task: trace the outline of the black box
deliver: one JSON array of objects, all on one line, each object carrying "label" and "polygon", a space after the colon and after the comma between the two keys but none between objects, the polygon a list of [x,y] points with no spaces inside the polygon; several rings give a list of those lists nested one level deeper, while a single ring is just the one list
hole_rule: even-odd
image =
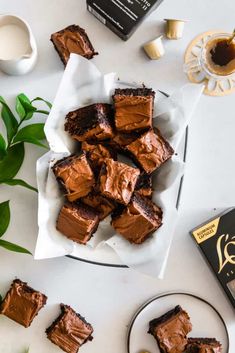
[{"label": "black box", "polygon": [[145,17],[150,14],[150,12],[158,7],[163,0],[87,0],[87,5],[88,11],[92,13],[96,17],[105,25],[120,37],[124,40],[127,40],[134,32],[138,27]]},{"label": "black box", "polygon": [[191,233],[205,256],[217,278],[225,291],[233,306],[235,309],[235,208],[233,208],[218,216],[218,217],[211,220],[192,230]]}]

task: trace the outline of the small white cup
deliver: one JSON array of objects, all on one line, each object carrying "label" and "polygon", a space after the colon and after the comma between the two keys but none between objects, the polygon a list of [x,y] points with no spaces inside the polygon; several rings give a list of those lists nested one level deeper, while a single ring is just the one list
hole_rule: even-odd
[{"label": "small white cup", "polygon": [[4,14],[0,14],[0,29],[4,26],[9,26],[13,25],[26,32],[28,39],[28,43],[24,43],[28,46],[26,52],[19,56],[9,59],[5,59],[0,57],[0,70],[10,75],[22,75],[27,73],[31,71],[35,65],[38,56],[36,42],[31,29],[29,25],[25,21],[19,17],[14,15]]}]

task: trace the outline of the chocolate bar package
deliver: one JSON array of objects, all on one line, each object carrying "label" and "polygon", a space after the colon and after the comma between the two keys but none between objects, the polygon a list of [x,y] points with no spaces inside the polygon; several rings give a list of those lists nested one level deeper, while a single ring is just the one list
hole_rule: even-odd
[{"label": "chocolate bar package", "polygon": [[210,265],[212,269],[235,309],[235,208],[229,210],[217,217],[192,230],[191,233]]},{"label": "chocolate bar package", "polygon": [[96,17],[105,25],[125,41],[131,36],[141,23],[146,16],[150,14],[150,12],[157,8],[163,0],[87,0],[87,5],[88,11],[92,13]]}]

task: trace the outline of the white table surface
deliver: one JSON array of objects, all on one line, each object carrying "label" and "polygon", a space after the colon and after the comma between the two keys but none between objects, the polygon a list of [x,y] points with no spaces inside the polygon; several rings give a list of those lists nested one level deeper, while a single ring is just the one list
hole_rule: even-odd
[{"label": "white table surface", "polygon": [[[25,330],[1,315],[0,320],[0,353],[19,353],[30,343],[32,353],[61,352],[45,338],[44,330],[59,312],[58,303],[63,302],[72,306],[91,321],[95,329],[95,340],[83,347],[82,352],[96,353],[94,352],[115,353],[126,352],[126,342],[127,326],[138,307],[149,298],[160,293],[174,290],[187,291],[197,294],[210,301],[220,311],[226,322],[230,332],[231,346],[230,353],[235,352],[235,318],[233,310],[188,233],[193,227],[224,209],[235,205],[234,160],[235,151],[234,134],[235,128],[234,105],[234,95],[221,98],[214,98],[203,96],[190,124],[190,128],[187,167],[180,209],[180,217],[174,239],[164,280],[158,280],[134,273],[127,269],[116,269],[91,265],[65,258],[41,261],[34,261],[32,257],[11,253],[0,249],[0,293],[4,294],[15,276],[27,281],[36,288],[46,293],[49,297],[47,309],[43,310],[30,328]],[[0,94],[11,100],[18,92],[24,92],[31,97],[39,95],[52,101],[63,72],[63,67],[49,40],[50,34],[70,24],[76,23],[86,28],[95,47],[101,53],[93,61],[102,72],[116,71],[122,79],[129,80],[143,81],[148,85],[157,84],[160,89],[170,93],[187,81],[182,69],[184,51],[190,40],[199,33],[212,29],[222,29],[230,32],[234,27],[235,2],[231,0],[165,0],[159,8],[146,20],[129,41],[123,42],[86,11],[85,0],[42,0],[38,1],[20,0],[1,0],[1,13],[12,13],[22,16],[30,23],[37,40],[39,52],[38,64],[33,72],[23,77],[10,77],[0,73]],[[0,201],[11,199],[12,221],[5,237],[6,240],[17,242],[33,251],[37,235],[37,195],[19,187],[13,188],[0,186]],[[142,44],[162,32],[163,24],[162,19],[168,17],[188,19],[183,39],[179,41],[166,41],[166,56],[159,61],[149,61],[140,48]],[[35,161],[45,151],[28,144],[25,162],[18,176],[35,185]]]}]

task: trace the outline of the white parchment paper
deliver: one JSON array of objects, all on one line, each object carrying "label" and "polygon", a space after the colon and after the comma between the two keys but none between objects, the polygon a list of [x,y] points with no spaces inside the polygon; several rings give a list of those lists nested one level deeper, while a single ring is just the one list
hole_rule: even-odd
[{"label": "white parchment paper", "polygon": [[[171,243],[177,219],[176,201],[178,192],[179,182],[184,170],[184,163],[179,157],[175,156],[161,167],[154,175],[153,180],[155,188],[153,199],[163,210],[163,225],[155,234],[141,245],[133,245],[117,234],[110,225],[110,216],[101,222],[97,231],[86,246],[74,243],[57,231],[55,226],[57,217],[64,200],[50,167],[58,160],[74,152],[75,143],[64,130],[65,117],[68,112],[89,104],[100,102],[110,103],[115,87],[135,87],[134,83],[124,83],[117,80],[114,72],[103,76],[96,67],[89,61],[75,54],[72,54],[66,68],[51,111],[45,127],[46,134],[51,150],[37,161],[37,177],[39,193],[39,202],[38,219],[39,231],[35,254],[36,259],[50,258],[67,255],[77,256],[91,260],[98,258],[99,262],[112,262],[112,253],[116,263],[117,254],[120,262],[133,269],[152,276],[162,278],[163,276]],[[171,144],[176,152],[195,107],[202,93],[203,86],[188,84],[168,98],[158,91],[158,87],[151,87],[157,92],[154,110],[154,123]]]}]

